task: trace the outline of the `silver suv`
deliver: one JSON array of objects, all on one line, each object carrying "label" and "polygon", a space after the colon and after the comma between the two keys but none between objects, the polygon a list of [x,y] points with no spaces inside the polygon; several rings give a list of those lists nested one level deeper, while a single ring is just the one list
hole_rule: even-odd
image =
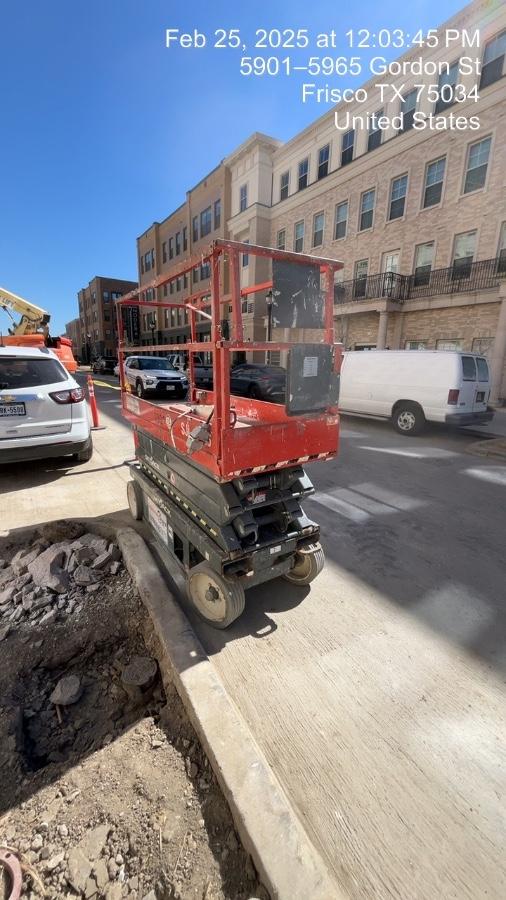
[{"label": "silver suv", "polygon": [[175,369],[166,357],[138,356],[129,356],[125,362],[125,379],[139,398],[143,398],[149,393],[157,393],[180,399],[186,396],[188,388],[188,379],[184,374]]}]

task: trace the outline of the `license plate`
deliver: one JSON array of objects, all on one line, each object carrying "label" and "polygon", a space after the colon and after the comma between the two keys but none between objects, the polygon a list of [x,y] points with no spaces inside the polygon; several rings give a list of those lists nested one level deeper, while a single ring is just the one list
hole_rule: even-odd
[{"label": "license plate", "polygon": [[171,391],[175,390],[175,386],[171,385],[166,385],[166,389],[167,391]]},{"label": "license plate", "polygon": [[15,416],[25,416],[26,412],[25,403],[0,403],[0,417]]}]

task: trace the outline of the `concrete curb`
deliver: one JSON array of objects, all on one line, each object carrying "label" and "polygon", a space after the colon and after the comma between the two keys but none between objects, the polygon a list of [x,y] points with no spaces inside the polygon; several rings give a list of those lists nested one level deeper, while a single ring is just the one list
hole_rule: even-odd
[{"label": "concrete curb", "polygon": [[323,861],[313,846],[247,726],[233,704],[186,617],[169,591],[149,550],[141,536],[131,528],[119,528],[116,535],[127,568],[151,617],[154,628],[166,658],[160,663],[167,666],[191,721],[206,752],[228,803],[244,846],[251,855],[261,878],[274,900],[339,900],[344,896],[331,878]]},{"label": "concrete curb", "polygon": [[467,452],[474,455],[506,461],[506,437],[496,439],[491,439],[475,442],[467,448]]}]

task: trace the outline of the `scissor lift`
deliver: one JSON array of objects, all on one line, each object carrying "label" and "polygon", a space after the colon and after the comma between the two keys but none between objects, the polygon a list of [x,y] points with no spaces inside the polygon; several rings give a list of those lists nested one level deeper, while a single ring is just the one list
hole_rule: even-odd
[{"label": "scissor lift", "polygon": [[[337,394],[342,349],[333,339],[334,272],[342,266],[341,262],[226,240],[216,240],[199,256],[142,286],[142,290],[155,289],[191,273],[195,266],[210,263],[210,287],[183,300],[189,315],[190,343],[126,347],[123,309],[138,306],[141,312],[161,308],[181,308],[181,303],[141,300],[138,292],[131,292],[116,301],[123,414],[132,423],[137,458],[127,490],[131,514],[149,524],[162,559],[169,565],[178,564],[186,576],[189,597],[199,615],[215,627],[225,628],[244,611],[246,588],[282,576],[294,584],[309,584],[323,568],[324,556],[319,541],[319,526],[306,517],[300,504],[314,490],[302,466],[311,461],[333,458],[338,448]],[[190,384],[188,399],[181,403],[154,403],[133,395],[126,381],[123,364],[126,354],[187,352]],[[283,351],[287,352],[285,405],[230,394],[231,354]],[[312,337],[309,342],[244,341],[242,300],[268,293],[272,304],[274,325],[290,335],[295,327]],[[245,253],[270,259],[271,278],[259,284],[240,288],[240,258]],[[213,389],[204,390],[195,385],[195,354],[212,354]],[[197,340],[197,320],[202,316],[211,320],[210,342]],[[233,309],[226,335],[221,308],[224,303]],[[231,288],[225,293],[225,280]]]}]

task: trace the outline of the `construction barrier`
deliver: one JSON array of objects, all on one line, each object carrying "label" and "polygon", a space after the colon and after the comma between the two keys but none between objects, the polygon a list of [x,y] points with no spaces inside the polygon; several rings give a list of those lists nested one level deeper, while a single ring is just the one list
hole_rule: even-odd
[{"label": "construction barrier", "polygon": [[93,425],[94,429],[99,427],[99,420],[98,409],[96,400],[95,395],[93,379],[91,374],[87,374],[87,381],[88,397],[91,409]]}]

